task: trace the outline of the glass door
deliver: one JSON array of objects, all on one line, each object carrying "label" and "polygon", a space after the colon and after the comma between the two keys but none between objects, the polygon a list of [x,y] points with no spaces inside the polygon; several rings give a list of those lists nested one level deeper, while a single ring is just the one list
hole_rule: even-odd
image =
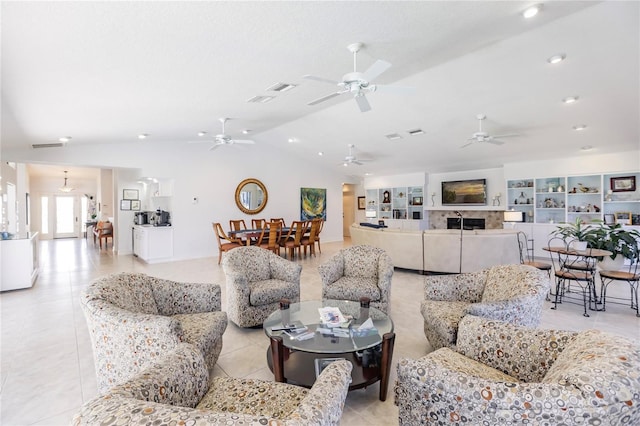
[{"label": "glass door", "polygon": [[53,238],[69,238],[78,236],[78,218],[79,214],[78,207],[75,196],[67,195],[55,195],[55,225]]}]

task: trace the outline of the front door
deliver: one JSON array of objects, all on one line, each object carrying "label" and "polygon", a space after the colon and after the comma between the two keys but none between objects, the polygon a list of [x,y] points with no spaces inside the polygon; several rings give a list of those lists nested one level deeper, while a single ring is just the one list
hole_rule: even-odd
[{"label": "front door", "polygon": [[55,195],[55,216],[54,220],[55,224],[53,238],[68,238],[77,237],[79,232],[79,204],[77,201],[77,197],[72,195]]}]

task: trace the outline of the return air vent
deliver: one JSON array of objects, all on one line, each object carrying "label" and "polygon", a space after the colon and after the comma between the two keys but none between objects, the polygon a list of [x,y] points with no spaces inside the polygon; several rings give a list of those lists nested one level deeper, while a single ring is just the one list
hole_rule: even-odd
[{"label": "return air vent", "polygon": [[406,132],[412,136],[420,135],[425,133],[422,129],[418,128],[416,129],[409,130]]},{"label": "return air vent", "polygon": [[32,144],[32,148],[34,149],[43,148],[65,147],[65,143],[57,142],[59,143],[50,143],[36,144]]},{"label": "return air vent", "polygon": [[391,133],[393,134],[388,134],[384,136],[390,140],[393,140],[402,139],[402,136],[400,134],[396,133]]},{"label": "return air vent", "polygon": [[272,96],[263,96],[257,95],[259,96],[255,96],[247,100],[247,102],[254,103],[266,103],[271,101],[276,97]]},{"label": "return air vent", "polygon": [[296,85],[287,83],[279,82],[267,88],[266,91],[285,92],[292,89],[296,87]]}]

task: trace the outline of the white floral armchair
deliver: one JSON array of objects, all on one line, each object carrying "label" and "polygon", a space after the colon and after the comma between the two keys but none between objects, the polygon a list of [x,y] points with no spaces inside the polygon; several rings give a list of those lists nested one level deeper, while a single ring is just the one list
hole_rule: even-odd
[{"label": "white floral armchair", "polygon": [[240,327],[252,327],[261,325],[268,316],[279,308],[279,300],[288,299],[291,303],[300,302],[300,278],[302,266],[281,257],[268,250],[258,247],[239,247],[227,253],[223,261],[223,267],[226,278],[227,310],[230,320]]},{"label": "white floral armchair", "polygon": [[73,420],[72,425],[132,424],[195,425],[230,425],[327,426],[339,424],[351,379],[352,364],[347,360],[335,361],[323,370],[311,389],[307,389],[289,384],[252,379],[240,379],[225,377],[210,377],[200,350],[189,344],[182,344],[160,357],[151,365],[126,382],[112,389],[105,395],[96,398],[84,404]]},{"label": "white floral armchair", "polygon": [[112,387],[124,382],[156,359],[182,342],[193,343],[203,354],[208,368],[212,371],[222,348],[222,337],[227,325],[227,316],[221,309],[221,289],[219,285],[200,283],[182,283],[161,279],[138,273],[118,273],[96,279],[83,291],[80,301],[86,318],[92,342],[97,379],[98,391],[102,394]]},{"label": "white floral armchair", "polygon": [[424,319],[424,333],[434,350],[446,346],[455,348],[458,324],[465,315],[470,314],[492,319],[503,320],[514,324],[528,326],[537,326],[540,321],[544,299],[549,290],[550,282],[547,274],[533,267],[519,264],[495,266],[481,271],[454,275],[429,276],[425,278],[424,292],[425,296],[421,306],[421,312]]},{"label": "white floral armchair", "polygon": [[417,360],[400,358],[397,368],[398,373],[395,391],[395,401],[399,409],[399,425],[443,424],[494,425],[512,424],[553,425],[595,424],[603,425],[640,424],[640,347],[629,339],[596,330],[579,332],[535,329],[469,315],[460,322],[456,351],[443,347]]},{"label": "white floral armchair", "polygon": [[356,245],[341,250],[326,262],[319,266],[319,272],[322,282],[322,299],[329,299],[358,301],[364,296],[371,300],[369,305],[389,314],[391,285],[394,268],[390,256],[382,249],[366,245]]}]

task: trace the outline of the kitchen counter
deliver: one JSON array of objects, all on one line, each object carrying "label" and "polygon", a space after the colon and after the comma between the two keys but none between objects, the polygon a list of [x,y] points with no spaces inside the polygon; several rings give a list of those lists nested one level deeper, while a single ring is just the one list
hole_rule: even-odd
[{"label": "kitchen counter", "polygon": [[15,234],[7,239],[0,240],[2,255],[0,290],[2,291],[29,288],[32,287],[38,275],[39,267],[39,238],[37,232]]},{"label": "kitchen counter", "polygon": [[148,263],[152,263],[170,260],[173,256],[173,226],[154,226],[150,225],[133,225],[133,251],[134,255]]}]

